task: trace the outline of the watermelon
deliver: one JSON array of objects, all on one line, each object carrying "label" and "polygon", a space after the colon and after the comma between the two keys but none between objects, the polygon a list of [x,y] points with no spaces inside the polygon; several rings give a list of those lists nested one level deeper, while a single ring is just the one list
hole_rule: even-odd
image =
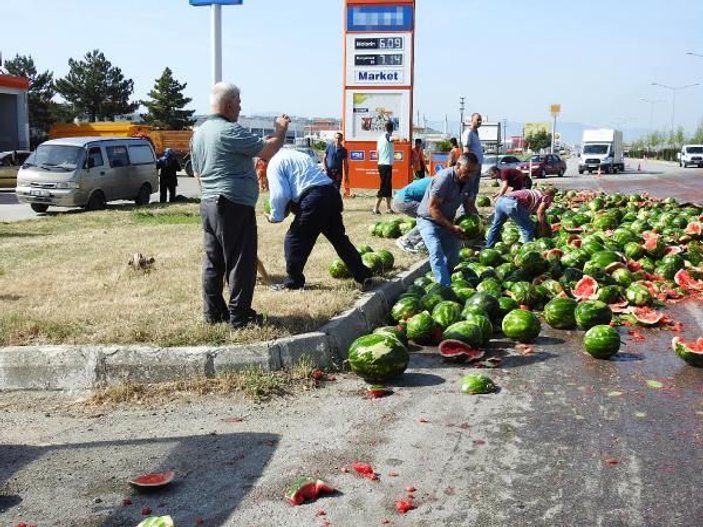
[{"label": "watermelon", "polygon": [[493,277],[488,277],[481,281],[476,287],[476,292],[486,293],[498,298],[502,295],[502,287],[500,282],[497,278]]},{"label": "watermelon", "polygon": [[441,341],[438,347],[440,356],[445,360],[449,362],[473,362],[481,359],[484,355],[486,353],[459,340],[447,339]]},{"label": "watermelon", "polygon": [[497,250],[493,249],[483,249],[479,254],[479,262],[483,265],[492,267],[496,267],[500,265],[505,262],[501,254]]},{"label": "watermelon", "polygon": [[334,492],[334,487],[316,477],[304,476],[299,478],[292,484],[288,488],[285,493],[285,499],[292,505],[299,505],[307,501],[315,501],[320,494],[330,494]]},{"label": "watermelon", "polygon": [[616,285],[609,285],[603,287],[599,289],[595,296],[595,299],[600,300],[607,304],[617,303],[623,299],[623,295],[622,288]]},{"label": "watermelon", "polygon": [[499,310],[499,304],[497,298],[489,294],[477,292],[466,301],[465,306],[472,305],[477,306],[484,310],[491,320],[495,320]]},{"label": "watermelon", "polygon": [[482,335],[482,345],[486,345],[493,334],[494,329],[492,323],[488,317],[484,314],[473,312],[471,313],[466,313],[464,316],[466,321],[473,324],[477,325],[481,331]]},{"label": "watermelon", "polygon": [[451,325],[443,332],[442,337],[443,340],[451,339],[452,340],[458,340],[467,344],[474,348],[478,348],[482,345],[483,339],[483,332],[478,325],[467,321],[460,321]]},{"label": "watermelon", "polygon": [[642,306],[651,305],[653,298],[649,288],[641,282],[635,282],[625,289],[625,297],[629,303],[635,306]]},{"label": "watermelon", "polygon": [[432,312],[432,317],[436,324],[443,328],[445,328],[462,319],[462,307],[459,303],[452,301],[440,301],[434,308]]},{"label": "watermelon", "polygon": [[532,308],[537,302],[539,296],[535,288],[531,283],[524,281],[520,281],[513,284],[510,289],[510,293],[514,300],[520,305],[525,305]]},{"label": "watermelon", "polygon": [[401,375],[407,367],[409,360],[409,356],[406,348],[401,341],[391,335],[385,334],[368,334],[357,338],[351,345],[348,352],[348,362],[351,370],[365,380],[372,382],[382,382],[388,379]]},{"label": "watermelon", "polygon": [[519,307],[518,303],[513,299],[509,297],[503,296],[498,299],[499,307],[496,322],[502,321],[502,320],[507,313],[515,309],[518,309]]},{"label": "watermelon", "polygon": [[575,308],[574,315],[577,325],[581,329],[587,330],[596,325],[604,325],[609,324],[612,318],[612,312],[606,303],[598,300],[591,300],[579,303]]},{"label": "watermelon", "polygon": [[523,269],[533,277],[540,275],[548,268],[548,264],[546,260],[540,252],[528,250],[524,252],[522,250],[515,256],[514,263],[517,267]]},{"label": "watermelon", "polygon": [[543,313],[545,321],[552,327],[558,329],[573,329],[577,326],[574,313],[577,306],[577,302],[570,298],[554,298],[547,303],[544,308]]},{"label": "watermelon", "polygon": [[692,221],[687,224],[684,230],[684,233],[695,238],[699,238],[703,231],[703,224],[699,221]]},{"label": "watermelon", "polygon": [[600,359],[607,359],[618,353],[620,346],[620,335],[616,329],[608,325],[595,325],[585,333],[583,341],[586,351],[595,358]]},{"label": "watermelon", "polygon": [[147,518],[141,521],[136,527],[174,527],[174,522],[170,514],[165,516],[155,516]]},{"label": "watermelon", "polygon": [[463,393],[472,394],[486,394],[495,391],[496,387],[492,380],[486,376],[476,372],[465,375],[462,379],[462,385],[461,389]]},{"label": "watermelon", "polygon": [[373,250],[370,246],[366,244],[361,244],[357,249],[357,250],[361,256],[362,255],[368,253],[373,252]]},{"label": "watermelon", "polygon": [[400,229],[398,224],[394,222],[387,222],[382,224],[378,230],[380,233],[381,237],[386,238],[398,238],[401,234]]},{"label": "watermelon", "polygon": [[373,334],[389,334],[400,340],[403,344],[407,346],[408,342],[408,338],[403,327],[399,326],[384,326],[374,329]]},{"label": "watermelon", "polygon": [[642,306],[644,307],[636,307],[632,310],[632,314],[639,324],[645,325],[649,326],[658,324],[661,320],[664,315],[660,312],[652,308]]},{"label": "watermelon", "polygon": [[435,336],[436,325],[433,319],[428,312],[424,311],[410,317],[407,321],[407,326],[406,330],[408,338],[418,344],[422,345],[431,343]]},{"label": "watermelon", "polygon": [[481,207],[490,207],[491,205],[491,201],[489,197],[485,195],[478,195],[476,199],[476,206]]},{"label": "watermelon", "polygon": [[382,270],[383,266],[383,261],[377,253],[373,252],[367,252],[362,255],[362,260],[363,264],[367,267],[374,273],[378,273]]},{"label": "watermelon", "polygon": [[694,342],[685,342],[677,336],[672,339],[672,348],[675,353],[688,364],[695,367],[703,368],[703,338],[699,338]]},{"label": "watermelon", "polygon": [[699,291],[703,290],[703,280],[698,279],[691,276],[689,272],[682,269],[675,274],[674,278],[674,282],[680,287],[687,290],[692,290]]},{"label": "watermelon", "polygon": [[475,239],[480,237],[482,233],[482,224],[480,218],[476,215],[472,215],[466,214],[459,217],[455,222],[464,232],[467,238],[471,239]]},{"label": "watermelon", "polygon": [[393,254],[389,251],[385,249],[382,249],[375,252],[380,257],[381,261],[381,270],[385,272],[391,270],[394,265],[394,258]]},{"label": "watermelon", "polygon": [[393,306],[391,310],[391,317],[396,321],[404,321],[423,310],[420,299],[415,296],[408,296],[399,299]]},{"label": "watermelon", "polygon": [[641,244],[633,241],[626,243],[623,249],[626,257],[633,260],[638,260],[645,255],[645,250]]},{"label": "watermelon", "polygon": [[351,272],[343,261],[339,258],[335,258],[330,264],[329,269],[330,274],[333,278],[342,279],[351,277]]},{"label": "watermelon", "polygon": [[580,300],[589,298],[595,295],[598,289],[598,283],[592,276],[584,275],[575,285],[572,289],[572,294],[575,298]]},{"label": "watermelon", "polygon": [[369,385],[366,392],[368,398],[372,399],[376,399],[385,397],[393,394],[394,393],[392,389],[383,385],[375,384],[373,385]]},{"label": "watermelon", "polygon": [[619,268],[612,272],[611,276],[615,283],[620,286],[625,288],[629,286],[633,281],[633,274],[629,269],[625,268]]},{"label": "watermelon", "polygon": [[529,343],[534,341],[541,331],[541,324],[535,314],[529,311],[520,309],[516,309],[506,314],[502,322],[502,329],[505,336],[523,343]]},{"label": "watermelon", "polygon": [[475,255],[475,250],[471,248],[465,247],[464,247],[459,250],[459,258],[462,260],[467,260],[471,258]]},{"label": "watermelon", "polygon": [[591,257],[590,261],[595,263],[599,267],[604,270],[610,265],[614,263],[622,263],[624,259],[621,255],[614,251],[605,250],[594,253]]},{"label": "watermelon", "polygon": [[660,258],[664,253],[666,246],[664,241],[662,237],[656,234],[652,234],[645,242],[643,246],[646,253],[650,256],[654,258]]}]

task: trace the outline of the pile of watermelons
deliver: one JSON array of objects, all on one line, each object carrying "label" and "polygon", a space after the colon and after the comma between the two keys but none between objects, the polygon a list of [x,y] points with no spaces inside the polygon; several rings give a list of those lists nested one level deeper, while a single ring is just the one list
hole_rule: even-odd
[{"label": "pile of watermelons", "polygon": [[[570,191],[558,193],[547,214],[554,235],[521,244],[516,226],[509,222],[504,225],[500,241],[494,248],[477,251],[466,247],[460,251],[461,260],[451,274],[451,287],[437,284],[430,273],[417,279],[400,297],[389,313],[395,325],[381,328],[355,341],[349,351],[350,368],[363,378],[376,382],[402,374],[408,363],[406,344],[410,340],[422,345],[439,343],[446,340],[452,343],[440,347],[440,354],[448,359],[477,360],[484,354],[480,351],[497,330],[520,343],[532,343],[540,333],[542,320],[555,329],[582,329],[584,350],[595,358],[606,359],[618,352],[620,345],[618,326],[668,326],[676,332],[676,323],[659,309],[686,296],[703,292],[702,206],[678,203],[672,198],[659,200],[643,195],[602,194]],[[671,345],[677,355],[693,366],[703,367],[703,337],[689,343],[676,336]],[[472,232],[482,227],[478,226],[466,225]],[[466,344],[464,350],[456,342]]]},{"label": "pile of watermelons", "polygon": [[[370,269],[374,275],[380,275],[393,269],[395,261],[392,253],[386,249],[374,250],[369,245],[362,245],[357,249],[361,255],[363,264]],[[341,279],[351,278],[351,274],[345,263],[339,258],[334,258],[328,267],[330,275],[334,278]]]},{"label": "pile of watermelons", "polygon": [[388,221],[375,222],[369,226],[369,233],[373,236],[384,238],[397,238],[406,234],[416,226],[416,219],[406,216],[398,216]]}]

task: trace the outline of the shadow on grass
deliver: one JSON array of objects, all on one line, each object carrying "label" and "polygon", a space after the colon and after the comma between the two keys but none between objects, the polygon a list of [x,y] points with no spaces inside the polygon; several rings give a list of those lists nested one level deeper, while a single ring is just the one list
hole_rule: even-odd
[{"label": "shadow on grass", "polygon": [[43,233],[18,232],[0,232],[0,238],[22,238],[42,236],[47,236],[47,234]]},{"label": "shadow on grass", "polygon": [[[23,501],[22,492],[27,488],[45,495],[54,495],[56,499],[64,499],[62,487],[71,488],[70,497],[86,502],[88,498],[102,497],[103,501],[94,504],[90,511],[75,510],[74,518],[64,518],[62,525],[87,524],[108,527],[121,527],[140,523],[142,507],[150,507],[157,515],[160,508],[173,517],[176,525],[195,525],[200,517],[208,526],[227,526],[230,517],[261,476],[277,447],[280,438],[276,434],[247,432],[216,435],[144,438],[125,440],[87,442],[39,447],[20,445],[0,445],[0,459],[6,460],[0,466],[0,482],[10,494],[0,496],[0,512],[10,511]],[[174,469],[176,476],[174,482],[164,488],[145,493],[130,489],[126,482],[129,477],[146,472],[161,472]],[[132,503],[126,506],[116,502],[113,496],[129,496]],[[28,516],[33,512],[29,507],[21,513]],[[62,482],[59,486],[54,479],[57,475]]]},{"label": "shadow on grass", "polygon": [[323,316],[290,315],[284,316],[274,316],[266,316],[266,323],[274,327],[284,329],[293,334],[295,334],[318,331],[321,327],[329,321],[329,317]]}]

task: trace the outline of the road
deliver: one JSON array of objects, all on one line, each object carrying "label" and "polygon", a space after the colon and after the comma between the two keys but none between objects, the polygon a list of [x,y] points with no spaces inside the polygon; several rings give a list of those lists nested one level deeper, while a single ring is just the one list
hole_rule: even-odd
[{"label": "road", "polygon": [[[695,168],[683,169],[672,163],[662,163],[654,161],[642,162],[627,160],[625,173],[614,175],[578,175],[576,161],[572,159],[568,163],[568,170],[563,178],[550,177],[536,182],[546,182],[551,183],[561,188],[591,188],[608,192],[637,193],[647,191],[656,196],[663,197],[672,196],[684,201],[703,202],[703,169]],[[0,221],[13,221],[45,217],[33,212],[28,204],[18,204],[13,191],[0,191]],[[188,197],[199,196],[195,180],[184,175],[179,177],[178,193]],[[49,208],[49,215],[66,212],[66,208]],[[127,202],[110,203],[110,207],[118,207]],[[158,194],[152,194],[152,202],[158,199]]]}]

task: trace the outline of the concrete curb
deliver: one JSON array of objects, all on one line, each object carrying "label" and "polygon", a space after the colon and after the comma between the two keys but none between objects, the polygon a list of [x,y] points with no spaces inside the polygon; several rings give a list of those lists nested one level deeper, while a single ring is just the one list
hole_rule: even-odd
[{"label": "concrete curb", "polygon": [[171,381],[195,377],[213,377],[220,373],[256,367],[269,371],[290,367],[304,356],[308,356],[318,367],[324,368],[342,365],[351,342],[385,321],[388,311],[399,295],[417,278],[429,271],[429,262],[424,260],[363,296],[347,311],[333,318],[317,331],[265,342],[242,345],[213,347],[207,346],[161,348],[150,346],[83,345],[73,346],[21,346],[0,348],[0,391],[31,390],[85,390],[104,384],[113,384],[121,382],[154,383]]}]

